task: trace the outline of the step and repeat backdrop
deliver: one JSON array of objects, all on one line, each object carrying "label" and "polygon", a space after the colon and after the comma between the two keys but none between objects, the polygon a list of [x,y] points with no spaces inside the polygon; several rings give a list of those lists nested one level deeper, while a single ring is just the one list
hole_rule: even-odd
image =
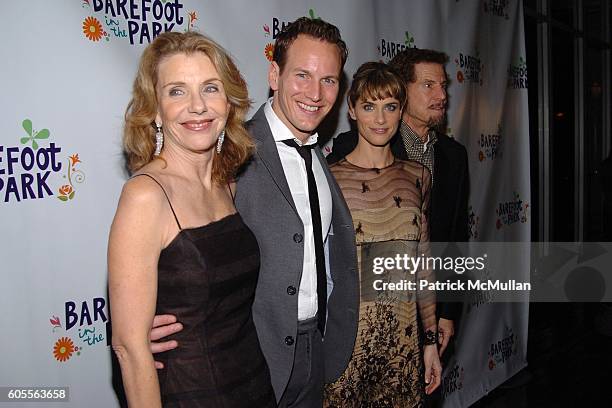
[{"label": "step and repeat backdrop", "polygon": [[[432,48],[444,51],[451,57],[446,69],[451,80],[448,134],[467,146],[471,184],[469,216],[472,241],[529,241],[530,231],[530,201],[527,81],[522,6],[520,0],[268,0],[255,2],[247,0],[34,0],[1,4],[0,27],[3,85],[0,128],[0,248],[1,259],[0,312],[2,362],[0,366],[0,387],[69,387],[69,400],[53,406],[86,407],[112,407],[118,404],[112,385],[106,261],[107,236],[121,188],[128,175],[121,147],[122,122],[139,56],[146,45],[160,32],[196,30],[209,35],[231,52],[248,82],[254,110],[269,96],[266,75],[275,39],[282,27],[300,16],[326,19],[339,27],[351,53],[344,72],[348,80],[359,65],[368,60],[387,61],[406,47]],[[469,406],[526,365],[527,304],[494,304],[484,292],[477,298],[466,300],[454,356],[444,369],[442,392],[447,407]],[[339,109],[331,124],[326,123],[324,139],[349,129],[343,95],[339,97]]]}]

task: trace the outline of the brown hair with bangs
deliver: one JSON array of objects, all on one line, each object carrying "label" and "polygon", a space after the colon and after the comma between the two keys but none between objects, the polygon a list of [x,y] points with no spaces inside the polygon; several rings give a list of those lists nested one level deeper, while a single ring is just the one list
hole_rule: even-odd
[{"label": "brown hair with bangs", "polygon": [[124,149],[127,155],[129,168],[133,173],[154,159],[155,141],[155,119],[158,109],[158,98],[156,92],[159,65],[162,60],[176,54],[191,54],[202,52],[209,58],[217,71],[226,93],[230,108],[225,129],[225,140],[221,154],[214,154],[212,166],[212,179],[219,184],[224,184],[232,180],[240,167],[250,156],[254,148],[254,144],[244,125],[244,120],[251,103],[248,95],[247,84],[229,54],[219,45],[208,37],[196,32],[167,32],[159,35],[143,52],[133,86],[132,97],[126,109],[123,140]]},{"label": "brown hair with bangs", "polygon": [[353,76],[352,83],[347,95],[347,101],[351,107],[355,107],[359,100],[379,100],[387,98],[394,98],[399,100],[402,110],[406,102],[406,89],[401,77],[395,70],[386,64],[381,62],[366,62],[359,67]]}]

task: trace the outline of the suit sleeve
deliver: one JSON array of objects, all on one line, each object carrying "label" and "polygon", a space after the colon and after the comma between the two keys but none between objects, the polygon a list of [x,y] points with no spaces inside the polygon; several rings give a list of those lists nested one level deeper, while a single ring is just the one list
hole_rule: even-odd
[{"label": "suit sleeve", "polygon": [[333,141],[332,152],[325,158],[330,165],[337,162],[353,151],[357,144],[357,134],[353,130],[348,132],[342,133],[336,137]]},{"label": "suit sleeve", "polygon": [[455,224],[455,236],[453,237],[455,242],[466,242],[469,240],[468,217],[468,208],[469,190],[470,186],[468,165],[467,158],[467,152],[464,146],[461,145],[460,155],[458,162],[460,163],[459,172],[461,176],[459,187],[459,191]]},{"label": "suit sleeve", "polygon": [[[460,144],[460,148],[456,154],[456,158],[458,165],[456,169],[459,176],[458,183],[459,185],[454,224],[452,239],[455,242],[466,242],[469,240],[468,217],[469,181],[469,175],[467,157],[467,152],[464,146]],[[438,302],[438,317],[455,321],[459,320],[462,310],[462,302]]]}]

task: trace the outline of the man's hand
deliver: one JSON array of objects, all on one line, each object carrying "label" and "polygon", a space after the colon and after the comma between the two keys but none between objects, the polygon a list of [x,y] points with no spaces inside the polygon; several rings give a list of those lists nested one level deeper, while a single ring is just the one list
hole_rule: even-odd
[{"label": "man's hand", "polygon": [[441,382],[442,367],[439,358],[436,344],[431,345],[424,345],[423,357],[425,366],[425,383],[427,384],[425,388],[425,393],[428,395],[432,393],[439,386]]},{"label": "man's hand", "polygon": [[441,357],[446,349],[452,336],[454,335],[454,324],[453,320],[449,320],[444,318],[440,318],[438,322],[438,341],[440,346],[439,351],[439,357]]},{"label": "man's hand", "polygon": [[[171,350],[177,347],[178,345],[177,341],[173,340],[158,343],[157,341],[172,334],[179,332],[183,329],[182,324],[177,322],[176,316],[172,315],[156,315],[154,318],[150,335],[151,344],[150,345],[151,352],[154,354]],[[164,367],[161,362],[155,361],[155,367],[160,370]]]}]

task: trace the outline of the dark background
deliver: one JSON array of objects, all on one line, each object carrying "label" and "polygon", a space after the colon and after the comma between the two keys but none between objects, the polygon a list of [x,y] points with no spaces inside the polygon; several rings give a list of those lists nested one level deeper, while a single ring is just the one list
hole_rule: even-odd
[{"label": "dark background", "polygon": [[[523,0],[527,58],[531,157],[532,241],[612,241],[612,164],[610,145],[611,113],[611,34],[612,2],[607,0]],[[529,320],[528,367],[477,403],[478,407],[612,407],[612,305],[599,303],[531,303]]]}]

